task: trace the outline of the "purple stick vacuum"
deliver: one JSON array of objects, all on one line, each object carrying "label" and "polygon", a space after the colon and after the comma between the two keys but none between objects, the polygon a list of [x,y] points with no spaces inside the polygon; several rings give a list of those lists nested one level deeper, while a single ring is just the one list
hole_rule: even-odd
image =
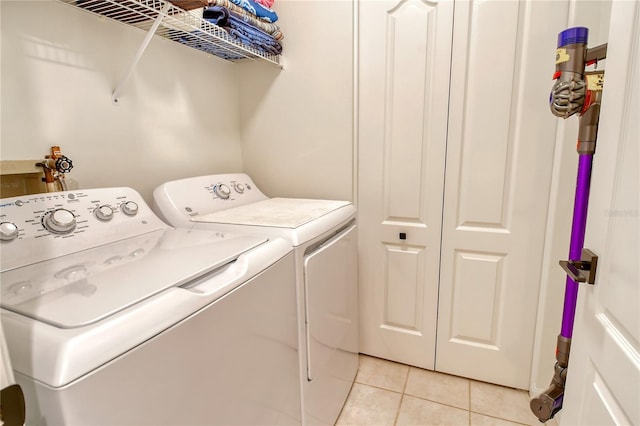
[{"label": "purple stick vacuum", "polygon": [[583,27],[573,27],[559,33],[556,54],[556,71],[553,77],[555,81],[550,98],[550,107],[553,114],[563,119],[579,113],[579,132],[577,144],[577,151],[579,155],[572,227],[568,261],[560,261],[560,264],[567,273],[561,331],[557,338],[555,371],[550,385],[539,397],[531,399],[530,408],[541,422],[545,422],[554,416],[562,407],[577,300],[579,283],[584,282],[594,283],[597,258],[592,252],[583,248],[587,216],[593,156],[595,151],[598,124],[604,77],[604,71],[585,72],[585,66],[589,66],[606,57],[606,44],[587,50],[588,29]]}]

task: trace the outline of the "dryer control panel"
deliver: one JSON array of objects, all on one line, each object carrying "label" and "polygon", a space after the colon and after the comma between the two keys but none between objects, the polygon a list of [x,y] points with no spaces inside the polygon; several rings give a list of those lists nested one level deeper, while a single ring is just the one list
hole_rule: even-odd
[{"label": "dryer control panel", "polygon": [[2,271],[73,253],[159,229],[169,228],[151,210],[139,194],[131,188],[102,188],[38,194],[0,199],[0,231],[1,265]]},{"label": "dryer control panel", "polygon": [[159,216],[172,226],[181,227],[191,227],[190,217],[221,211],[268,199],[257,187],[248,175],[240,173],[201,176],[166,182],[155,189],[153,209]]}]

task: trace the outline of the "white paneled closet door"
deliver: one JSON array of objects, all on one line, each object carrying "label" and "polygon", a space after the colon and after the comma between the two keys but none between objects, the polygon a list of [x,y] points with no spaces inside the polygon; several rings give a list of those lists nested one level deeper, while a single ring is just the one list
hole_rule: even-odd
[{"label": "white paneled closet door", "polygon": [[528,389],[557,119],[549,112],[548,101],[557,35],[567,22],[567,2],[477,0],[436,2],[424,0],[382,1],[360,0],[359,65],[359,176],[361,352],[430,369],[519,388]]},{"label": "white paneled closet door", "polygon": [[360,352],[429,369],[434,368],[442,203],[453,14],[453,2],[412,0],[370,1],[359,2],[360,25],[359,126],[360,142],[359,167],[359,222],[361,227],[359,248],[360,300]]},{"label": "white paneled closet door", "polygon": [[548,106],[556,38],[566,21],[566,2],[485,1],[456,1],[446,168],[436,367],[439,371],[528,390],[530,376],[546,222],[557,118],[550,113]]}]

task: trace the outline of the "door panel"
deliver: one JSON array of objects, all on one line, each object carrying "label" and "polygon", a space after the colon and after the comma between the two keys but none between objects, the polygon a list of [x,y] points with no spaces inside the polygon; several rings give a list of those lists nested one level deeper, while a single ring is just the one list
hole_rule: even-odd
[{"label": "door panel", "polygon": [[640,107],[638,74],[640,70],[640,4],[636,2],[612,2],[610,27],[606,65],[605,81],[596,153],[594,157],[585,245],[599,256],[595,286],[582,285],[579,290],[574,330],[563,409],[560,413],[560,424],[615,425],[640,424],[640,272],[638,265],[640,257],[640,177],[638,169],[639,147],[638,143]]},{"label": "door panel", "polygon": [[423,289],[419,284],[424,281],[424,275],[425,249],[420,247],[404,247],[400,245],[384,244],[386,273],[384,274],[385,292],[385,302],[382,328],[404,332],[418,332],[421,328],[421,321],[423,305],[415,302],[423,300],[421,296]]},{"label": "door panel", "polygon": [[463,69],[466,75],[457,81],[454,74],[454,82],[465,86],[463,92],[457,91],[460,102],[459,107],[453,102],[453,110],[460,108],[459,114],[452,114],[453,120],[462,119],[459,137],[462,143],[457,172],[458,186],[450,189],[458,194],[457,225],[491,232],[492,228],[507,230],[507,224],[510,189],[509,175],[513,164],[513,151],[510,143],[511,131],[511,115],[514,74],[517,57],[516,37],[518,30],[519,2],[476,1],[461,3],[458,8],[468,8],[469,16],[460,20],[462,13],[457,14],[455,23],[468,23],[465,46],[456,46],[453,60],[456,71]]},{"label": "door panel", "polygon": [[399,1],[359,1],[360,30],[359,121],[359,222],[366,231],[361,233],[359,247],[361,352],[426,368],[434,369],[435,332],[444,164],[453,7],[452,1],[403,0]]},{"label": "door panel", "polygon": [[554,66],[550,53],[555,46],[555,26],[562,28],[562,17],[555,2],[512,2],[476,0],[456,2],[452,64],[449,127],[447,148],[436,366],[435,370],[528,390],[536,316],[537,303],[555,136],[556,120],[548,111],[549,78],[539,78],[550,73]]},{"label": "door panel", "polygon": [[501,320],[503,293],[501,276],[504,272],[505,256],[492,254],[456,251],[455,257],[454,290],[452,311],[451,338],[459,344],[468,344],[472,346],[481,346],[491,350],[498,350],[498,333]]},{"label": "door panel", "polygon": [[426,222],[421,195],[425,182],[415,177],[421,176],[425,157],[423,142],[423,135],[428,117],[426,113],[428,106],[426,99],[427,89],[426,85],[433,70],[433,48],[436,10],[421,1],[400,3],[393,9],[388,11],[386,36],[387,56],[386,62],[385,125],[385,183],[386,217],[400,221],[415,221],[421,223]]}]

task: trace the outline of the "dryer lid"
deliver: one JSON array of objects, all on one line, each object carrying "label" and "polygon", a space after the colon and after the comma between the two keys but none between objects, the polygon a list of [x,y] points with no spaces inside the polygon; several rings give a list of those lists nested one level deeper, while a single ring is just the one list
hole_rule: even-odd
[{"label": "dryer lid", "polygon": [[351,205],[349,201],[309,199],[277,198],[273,198],[237,207],[208,214],[196,215],[190,219],[194,222],[217,223],[288,228],[294,229],[340,208]]},{"label": "dryer lid", "polygon": [[236,259],[242,254],[266,242],[268,238],[223,233],[203,230],[170,229],[156,231],[102,246],[1,273],[1,306],[6,309],[61,328],[76,328],[96,322],[152,296],[168,288],[185,284]]}]

